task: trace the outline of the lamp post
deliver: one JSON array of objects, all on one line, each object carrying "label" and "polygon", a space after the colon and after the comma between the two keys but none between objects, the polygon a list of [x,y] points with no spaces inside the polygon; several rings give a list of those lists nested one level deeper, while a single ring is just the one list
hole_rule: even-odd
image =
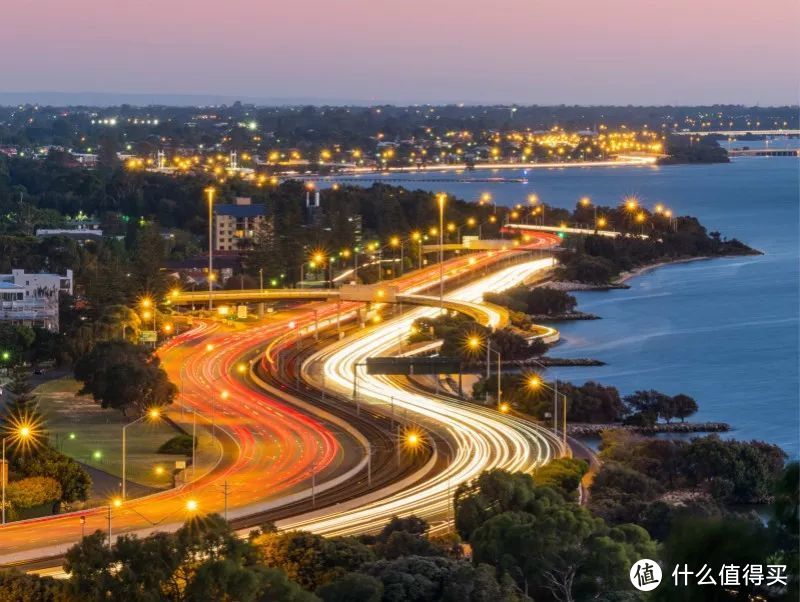
[{"label": "lamp post", "polygon": [[587,207],[591,206],[593,208],[594,218],[594,222],[596,225],[598,221],[597,210],[597,206],[591,202],[591,199],[587,196],[585,196],[580,199],[580,203],[582,207]]},{"label": "lamp post", "polygon": [[213,310],[213,301],[212,297],[213,287],[213,281],[212,277],[213,271],[213,202],[215,193],[215,189],[212,187],[207,187],[205,191],[207,195],[208,203],[208,260],[208,306],[209,310]]},{"label": "lamp post", "polygon": [[399,247],[400,261],[400,270],[398,275],[402,275],[403,266],[404,260],[404,241],[398,236],[392,236],[389,242],[390,246],[396,249]]},{"label": "lamp post", "polygon": [[122,504],[122,500],[119,498],[115,498],[110,501],[107,507],[108,543],[108,547],[111,548],[112,546],[112,507],[119,508]]},{"label": "lamp post", "polygon": [[502,398],[501,380],[502,376],[502,360],[500,352],[491,348],[491,342],[488,337],[484,340],[477,336],[473,336],[468,339],[467,344],[471,350],[478,351],[482,345],[486,345],[486,380],[487,386],[485,394],[485,399],[488,403],[489,392],[488,391],[488,384],[490,377],[490,354],[495,353],[497,357],[497,404],[498,408],[503,407]]},{"label": "lamp post", "polygon": [[12,432],[2,438],[2,464],[0,464],[1,473],[0,474],[0,481],[2,481],[2,497],[1,501],[2,507],[2,525],[6,525],[6,484],[9,472],[6,460],[6,454],[7,440],[10,439],[14,442],[18,442],[25,443],[35,439],[37,434],[34,425],[26,423],[16,425]]},{"label": "lamp post", "polygon": [[144,414],[137,419],[127,424],[122,427],[122,500],[126,500],[126,486],[127,482],[126,473],[126,445],[127,439],[126,432],[127,428],[147,418],[154,420],[158,419],[161,414],[160,410],[157,408],[152,408],[145,414]]},{"label": "lamp post", "polygon": [[423,259],[422,244],[423,240],[422,235],[419,231],[416,231],[411,234],[411,239],[418,243],[418,269],[422,270],[423,263]]},{"label": "lamp post", "polygon": [[437,199],[439,210],[439,270],[440,280],[439,284],[440,298],[440,308],[443,308],[444,267],[443,262],[444,251],[443,250],[444,222],[444,209],[447,197],[445,193],[438,193]]},{"label": "lamp post", "polygon": [[528,379],[528,386],[534,390],[540,386],[554,392],[554,420],[553,429],[556,436],[558,435],[558,426],[557,408],[558,396],[562,397],[562,444],[566,450],[566,443],[567,420],[567,396],[563,393],[559,392],[557,388],[558,384],[557,378],[554,382],[555,388],[544,383],[542,379],[537,376],[534,376]]}]

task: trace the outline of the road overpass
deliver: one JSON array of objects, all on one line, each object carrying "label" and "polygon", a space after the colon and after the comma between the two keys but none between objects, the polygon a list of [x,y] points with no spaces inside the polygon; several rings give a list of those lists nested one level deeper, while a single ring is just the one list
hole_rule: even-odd
[{"label": "road overpass", "polygon": [[361,294],[353,294],[346,286],[339,289],[278,289],[268,290],[250,289],[199,293],[195,292],[181,293],[171,296],[170,305],[181,305],[202,304],[208,302],[210,296],[214,303],[259,303],[291,300],[298,301],[320,301],[363,302],[407,304],[434,307],[440,307],[465,314],[475,319],[484,326],[501,327],[508,323],[508,311],[499,306],[495,308],[493,318],[488,321],[486,308],[473,303],[450,300],[446,298],[441,300],[438,296],[396,293],[396,287],[376,285],[362,286],[359,287]]}]

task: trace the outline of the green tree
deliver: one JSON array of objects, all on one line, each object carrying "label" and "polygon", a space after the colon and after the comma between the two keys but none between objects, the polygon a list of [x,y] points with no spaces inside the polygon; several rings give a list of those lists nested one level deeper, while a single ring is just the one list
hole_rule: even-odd
[{"label": "green tree", "polygon": [[455,526],[462,538],[469,540],[471,534],[491,517],[507,511],[523,509],[533,499],[535,487],[533,477],[524,473],[512,473],[499,469],[482,472],[478,477],[457,487],[454,494]]},{"label": "green tree", "polygon": [[643,513],[656,498],[663,493],[663,488],[658,482],[642,473],[614,462],[605,462],[592,481],[590,500],[590,510],[595,514],[611,524],[617,524],[631,522],[641,523]]},{"label": "green tree", "polygon": [[294,581],[307,590],[314,591],[320,586],[335,580],[346,572],[356,570],[365,562],[374,558],[372,553],[363,543],[351,538],[333,538],[327,539],[318,535],[301,531],[262,533],[253,539],[253,544],[258,548],[263,562],[268,566],[280,568]]},{"label": "green tree", "polygon": [[43,444],[32,448],[23,454],[13,454],[13,467],[16,472],[27,477],[39,477],[55,479],[59,486],[60,492],[60,502],[70,504],[74,502],[87,500],[91,489],[91,477],[81,464],[54,449],[47,444]]},{"label": "green tree", "polygon": [[623,525],[617,528],[608,528],[601,519],[592,517],[586,509],[567,501],[552,490],[542,487],[535,490],[534,498],[525,506],[525,510],[505,512],[489,519],[475,531],[471,539],[475,562],[487,562],[501,571],[507,571],[526,593],[567,601],[629,588],[628,571],[633,562],[643,557],[654,557],[656,550],[646,531],[634,525]]},{"label": "green tree", "polygon": [[534,480],[537,486],[544,486],[552,488],[562,494],[565,498],[576,501],[578,496],[578,488],[584,475],[589,469],[588,463],[583,460],[565,457],[555,459],[537,468],[534,474]]},{"label": "green tree", "polygon": [[148,296],[158,299],[163,297],[166,292],[167,286],[166,276],[162,269],[165,257],[165,244],[160,232],[158,224],[154,223],[139,227],[136,234],[132,266],[132,280],[136,293],[140,296]]},{"label": "green tree", "polygon": [[316,594],[326,602],[349,602],[355,600],[362,602],[381,602],[384,590],[383,583],[374,577],[355,572],[351,572],[343,575],[336,580],[318,588]]},{"label": "green tree", "polygon": [[165,371],[161,368],[159,358],[126,341],[115,340],[99,342],[89,354],[79,359],[74,366],[75,377],[84,383],[78,394],[89,394],[105,408],[109,407],[120,410],[125,414],[132,410],[141,413],[154,406],[164,406],[172,403],[177,393],[177,387],[169,381]]},{"label": "green tree", "polygon": [[15,512],[22,510],[55,502],[61,499],[62,493],[59,482],[50,477],[34,476],[10,482],[6,489],[6,501]]},{"label": "green tree", "polygon": [[360,571],[378,580],[383,584],[383,601],[388,602],[479,602],[491,600],[527,600],[521,596],[507,596],[496,579],[492,568],[484,565],[473,566],[467,562],[440,557],[429,557],[410,556],[391,560],[381,560],[366,564]]},{"label": "green tree", "polygon": [[673,396],[672,401],[674,416],[681,419],[681,422],[684,422],[686,418],[697,412],[699,408],[697,402],[690,396],[683,394],[680,394]]},{"label": "green tree", "polygon": [[715,585],[697,585],[698,577],[691,575],[685,585],[681,579],[676,587],[671,575],[665,575],[661,585],[654,593],[654,599],[675,602],[702,600],[751,600],[760,595],[772,600],[784,600],[783,592],[775,590],[771,591],[741,582],[740,586],[720,587],[719,570],[724,565],[736,565],[740,567],[751,564],[764,565],[773,551],[771,537],[767,529],[756,520],[750,520],[734,517],[711,519],[687,519],[674,525],[663,547],[664,567],[685,567],[692,571],[699,571],[704,565],[711,568]]},{"label": "green tree", "polygon": [[50,577],[43,577],[33,574],[28,574],[15,570],[0,570],[0,602],[66,602],[64,595],[64,589],[61,582]]}]

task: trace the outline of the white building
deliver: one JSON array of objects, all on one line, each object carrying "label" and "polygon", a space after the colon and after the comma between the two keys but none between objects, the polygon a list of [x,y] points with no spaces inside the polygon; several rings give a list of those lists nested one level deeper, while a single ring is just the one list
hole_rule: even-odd
[{"label": "white building", "polygon": [[237,197],[235,204],[220,204],[214,206],[214,251],[234,251],[238,249],[243,241],[252,240],[259,228],[264,223],[266,212],[264,205],[252,205],[250,197]]},{"label": "white building", "polygon": [[55,331],[59,331],[59,293],[73,294],[73,271],[68,269],[66,275],[40,273],[26,274],[24,270],[14,269],[11,274],[0,274],[0,320],[14,323],[41,327]]}]

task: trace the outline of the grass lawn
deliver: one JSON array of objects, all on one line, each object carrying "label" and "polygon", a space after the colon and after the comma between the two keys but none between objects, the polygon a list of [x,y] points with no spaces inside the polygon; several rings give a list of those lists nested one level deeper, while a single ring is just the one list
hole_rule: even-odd
[{"label": "grass lawn", "polygon": [[[44,383],[35,389],[40,408],[51,436],[51,444],[65,454],[87,465],[121,478],[122,427],[132,420],[116,410],[103,409],[88,396],[75,396],[81,384],[67,377]],[[172,485],[172,471],[176,460],[185,460],[186,456],[158,454],[157,449],[168,440],[180,433],[167,422],[163,421],[150,422],[145,420],[127,428],[127,480],[149,487],[164,489]],[[93,492],[102,495],[108,492]]]}]

